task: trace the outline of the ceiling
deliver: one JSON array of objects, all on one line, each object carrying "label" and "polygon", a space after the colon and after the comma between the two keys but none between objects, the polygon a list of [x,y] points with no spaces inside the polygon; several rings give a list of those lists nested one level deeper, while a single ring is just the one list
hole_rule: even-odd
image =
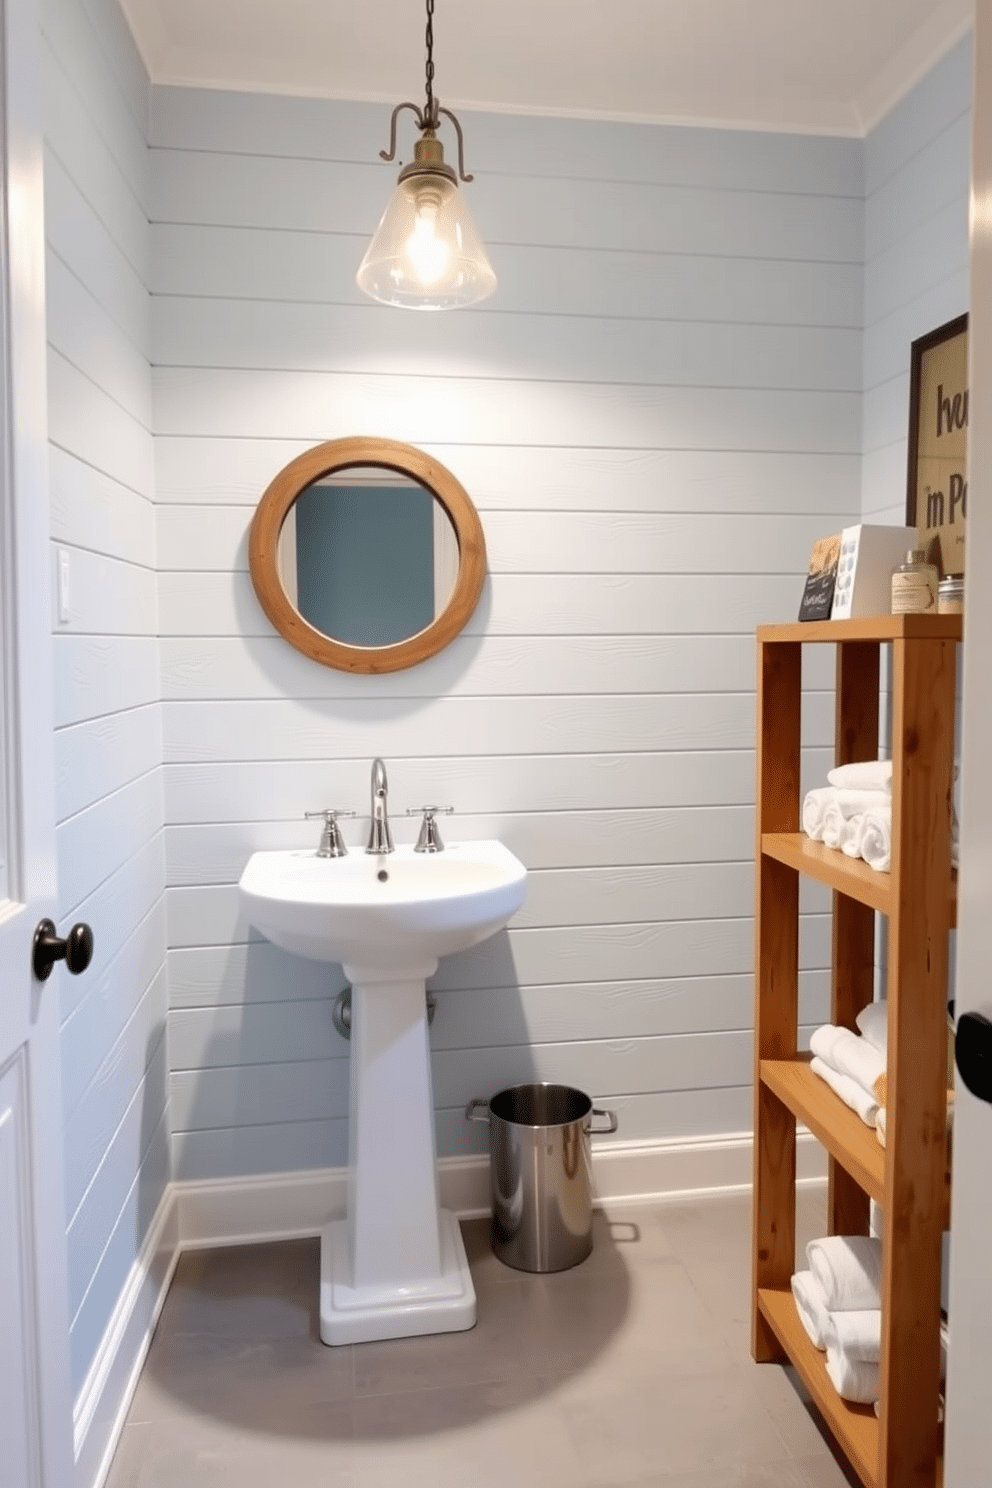
[{"label": "ceiling", "polygon": [[[863,135],[970,28],[975,0],[607,0],[437,0],[435,16],[435,92],[448,107]],[[425,0],[120,0],[153,81],[388,102],[423,99]]]}]

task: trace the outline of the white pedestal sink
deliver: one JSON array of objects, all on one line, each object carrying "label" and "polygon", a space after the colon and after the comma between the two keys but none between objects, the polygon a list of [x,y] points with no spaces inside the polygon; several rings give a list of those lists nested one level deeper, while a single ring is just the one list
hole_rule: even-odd
[{"label": "white pedestal sink", "polygon": [[320,1334],[325,1344],[340,1344],[471,1328],[476,1320],[476,1302],[457,1219],[439,1206],[425,986],[440,956],[481,942],[503,926],[523,902],[527,869],[497,840],[451,844],[438,854],[416,854],[408,845],[382,857],[355,850],[343,858],[320,858],[308,851],[258,852],[251,857],[238,885],[251,923],[276,945],[307,958],[341,963],[352,987],[348,1194],[346,1219],[330,1222],[321,1236]]}]

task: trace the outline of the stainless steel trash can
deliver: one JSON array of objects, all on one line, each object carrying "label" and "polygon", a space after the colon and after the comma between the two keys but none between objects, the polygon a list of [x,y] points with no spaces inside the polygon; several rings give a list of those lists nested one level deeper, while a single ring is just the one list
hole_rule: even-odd
[{"label": "stainless steel trash can", "polygon": [[488,1100],[473,1099],[466,1109],[466,1119],[488,1123],[490,1131],[490,1158],[493,1213],[492,1242],[495,1255],[508,1266],[531,1272],[552,1272],[567,1269],[586,1259],[592,1248],[592,1217],[590,1140],[593,1116],[607,1118],[603,1132],[617,1131],[617,1114],[596,1109],[588,1095],[570,1087],[546,1082],[506,1088]]}]

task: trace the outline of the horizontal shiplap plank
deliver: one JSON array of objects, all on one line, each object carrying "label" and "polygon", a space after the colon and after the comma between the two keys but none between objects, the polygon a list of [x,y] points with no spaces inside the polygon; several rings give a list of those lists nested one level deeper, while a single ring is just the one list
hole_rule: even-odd
[{"label": "horizontal shiplap plank", "polygon": [[140,423],[101,387],[85,376],[58,351],[50,349],[48,359],[49,409],[49,431],[52,441],[70,454],[103,471],[115,481],[141,494],[153,490],[152,436],[150,428]]},{"label": "horizontal shiplap plank", "polygon": [[[803,510],[844,515],[856,512],[860,465],[857,453],[597,448],[474,443],[431,443],[418,439],[417,446],[450,469],[480,509],[602,510],[607,496],[610,510],[788,514]],[[308,447],[306,441],[217,435],[208,438],[157,435],[155,443],[156,497],[162,503],[254,506],[274,476]]]},{"label": "horizontal shiplap plank", "polygon": [[83,1095],[97,1074],[106,1055],[126,1026],[135,1008],[157,976],[162,975],[165,958],[165,910],[161,899],[134,930],[121,950],[95,977],[91,974],[88,991],[62,1029],[63,1102],[66,1121],[71,1119]]},{"label": "horizontal shiplap plank", "polygon": [[[347,1119],[343,1118],[175,1132],[173,1138],[174,1177],[179,1181],[345,1166],[348,1160]],[[623,1094],[596,1087],[595,1098],[617,1112],[619,1125],[617,1137],[596,1137],[597,1142],[687,1138],[750,1131],[753,1087],[749,1084],[719,1089]],[[487,1152],[490,1145],[487,1125],[466,1121],[463,1106],[438,1110],[434,1119],[440,1157]],[[485,1099],[510,1083],[510,1076],[502,1077],[491,1088],[474,1092]]]},{"label": "horizontal shiplap plank", "polygon": [[98,1263],[79,1308],[72,1321],[70,1335],[70,1362],[72,1385],[75,1396],[82,1389],[88,1370],[105,1334],[109,1319],[113,1316],[141,1253],[144,1241],[170,1179],[170,1149],[167,1113],[163,1110],[157,1124],[152,1111],[147,1114],[151,1133],[141,1165],[134,1178],[121,1211],[111,1223]]},{"label": "horizontal shiplap plank", "polygon": [[[861,197],[863,190],[862,142],[807,134],[774,134],[529,116],[471,110],[472,166],[480,175],[504,169],[508,157],[521,174],[600,181],[605,175],[614,180],[742,189],[809,192],[812,181],[823,194]],[[368,160],[371,141],[383,127],[386,112],[381,104],[157,85],[152,96],[151,138],[160,147],[326,160]]]},{"label": "horizontal shiplap plank", "polygon": [[269,1003],[280,1000],[298,1003],[306,999],[322,1002],[344,990],[348,985],[339,966],[290,956],[266,941],[250,944],[212,944],[206,948],[171,948],[168,954],[170,997],[170,1009],[203,1009],[251,1003]]},{"label": "horizontal shiplap plank", "polygon": [[248,369],[265,367],[275,371],[317,370],[374,373],[390,360],[416,365],[420,376],[461,376],[470,365],[473,375],[499,376],[512,364],[515,376],[525,379],[659,384],[679,382],[698,386],[845,390],[860,387],[862,337],[858,329],[684,321],[670,323],[663,333],[649,320],[536,316],[526,339],[522,340],[517,316],[490,314],[484,346],[480,346],[477,325],[459,320],[434,329],[437,318],[386,324],[367,317],[362,306],[293,305],[278,301],[157,297],[152,302],[152,322],[157,365]]},{"label": "horizontal shiplap plank", "polygon": [[[520,930],[511,927],[470,950],[443,957],[430,985],[440,990],[468,990],[520,984],[556,984],[615,978],[618,967],[623,967],[625,979],[642,980],[663,974],[676,977],[745,973],[753,967],[753,922],[748,918],[666,922],[651,921],[634,925],[581,925]],[[829,965],[830,949],[829,916],[808,917],[800,945],[800,965],[809,970]]]},{"label": "horizontal shiplap plank", "polygon": [[161,1080],[157,1074],[152,1085],[164,1095],[166,1065],[166,1026],[168,990],[166,975],[160,975],[149,987],[123,1032],[108,1052],[65,1133],[63,1155],[67,1212],[71,1219],[98,1168],[108,1154],[113,1137],[134,1095],[139,1089],[153,1059],[161,1060],[163,1068]]},{"label": "horizontal shiplap plank", "polygon": [[52,445],[49,451],[51,533],[53,539],[150,569],[155,564],[155,530],[154,507],[150,493],[135,491],[64,450]]},{"label": "horizontal shiplap plank", "polygon": [[161,764],[162,750],[161,716],[158,702],[149,705],[99,717],[56,730],[54,738],[56,808],[57,820],[63,821],[124,786],[153,771]]},{"label": "horizontal shiplap plank", "polygon": [[136,175],[131,180],[114,157],[91,116],[85,99],[88,85],[76,86],[76,76],[82,59],[78,55],[62,60],[46,47],[42,77],[47,147],[77,184],[131,266],[147,283],[149,250],[149,226],[147,208],[139,198],[147,193],[147,168],[140,157],[140,144],[129,129],[127,143],[135,152]]},{"label": "horizontal shiplap plank", "polygon": [[166,1110],[168,1079],[167,1049],[164,1028],[160,1027],[155,1050],[85,1192],[70,1219],[67,1229],[68,1274],[70,1313],[74,1316],[82,1303],[114,1224],[125,1204],[136,1174],[140,1172],[148,1145]]},{"label": "horizontal shiplap plank", "polygon": [[973,45],[970,34],[956,44],[953,49],[930,70],[914,89],[905,95],[868,135],[864,144],[865,186],[868,197],[878,191],[934,138],[959,116],[972,94]]},{"label": "horizontal shiplap plank", "polygon": [[[689,637],[674,638],[647,636],[560,638],[464,638],[452,643],[417,676],[423,695],[498,697],[507,694],[607,693],[614,694],[674,691],[718,693],[737,690],[753,664],[754,641],[751,636]],[[282,639],[185,638],[161,641],[162,699],[235,699],[295,697],[360,698],[367,692],[366,678],[318,666],[297,652],[288,653]],[[409,696],[412,681],[394,672],[381,680],[381,695]]]},{"label": "horizontal shiplap plank", "polygon": [[[754,694],[627,696],[614,699],[608,706],[597,697],[506,697],[496,710],[483,699],[440,697],[429,711],[418,705],[415,684],[411,684],[411,706],[404,708],[398,699],[382,699],[370,686],[368,699],[339,703],[323,699],[243,702],[167,702],[163,704],[165,762],[182,763],[260,759],[368,758],[375,751],[386,757],[448,754],[612,753],[663,750],[751,748],[754,740]],[[832,733],[833,696],[815,693],[807,697],[808,745],[824,747]]]},{"label": "horizontal shiplap plank", "polygon": [[[621,968],[624,981],[641,981],[667,977],[701,977],[748,974],[753,964],[753,926],[751,918],[709,919],[610,924],[578,924],[517,930],[513,924],[477,947],[443,958],[429,983],[433,989],[465,992],[523,985],[569,985],[594,981],[615,982]],[[337,970],[317,962],[318,972],[303,959],[275,949],[263,941],[231,946],[225,958],[216,947],[170,952],[175,1006],[206,1006],[273,1001],[278,996],[296,1001],[319,995],[321,987],[331,996],[342,990]],[[804,916],[800,963],[806,969],[822,968],[829,962],[829,915]]]},{"label": "horizontal shiplap plank", "polygon": [[[431,1028],[431,1045],[437,1049],[519,1046],[589,1040],[668,1036],[724,1030],[750,1030],[753,1023],[753,977],[749,974],[684,977],[660,977],[643,981],[589,982],[559,986],[495,988],[482,997],[456,992],[437,992],[435,1016]],[[806,971],[800,978],[800,1023],[819,1024],[829,1019],[829,971]]]},{"label": "horizontal shiplap plank", "polygon": [[[556,574],[554,584],[555,604],[549,609],[547,580],[542,575],[501,573],[488,576],[480,603],[467,622],[461,636],[554,635],[615,636],[752,633],[757,626],[797,614],[804,580],[797,574],[666,574],[661,582],[656,575],[600,573]],[[160,633],[164,636],[200,636],[275,637],[276,633],[261,608],[247,572],[171,570],[158,575]],[[852,525],[851,513],[822,520],[825,527]]]},{"label": "horizontal shiplap plank", "polygon": [[239,1126],[286,1121],[295,1122],[341,1118],[347,1116],[349,1091],[349,1061],[346,1046],[337,1058],[256,1065],[250,1069],[232,1066],[190,1070],[174,1069],[170,1081],[170,1117],[174,1131]]},{"label": "horizontal shiplap plank", "polygon": [[[570,810],[557,813],[466,815],[448,833],[447,842],[500,838],[529,869],[658,863],[740,861],[753,852],[754,815],[752,806],[613,810]],[[297,848],[313,840],[312,823],[245,823],[167,827],[166,838],[169,887],[236,883],[252,851]],[[395,841],[415,841],[415,820],[394,819]],[[368,832],[364,825],[343,822],[344,839],[361,847]]]},{"label": "horizontal shiplap plank", "polygon": [[[129,938],[145,920],[163,897],[165,872],[164,838],[162,832],[156,832],[146,840],[107,877],[101,880],[74,911],[74,915],[90,925],[94,937],[93,957],[87,978],[62,976],[60,991],[60,1017],[63,1025],[87,996],[95,978],[111,975],[112,964],[126,946]],[[133,988],[125,990],[125,1000],[132,995]]]},{"label": "horizontal shiplap plank", "polygon": [[850,454],[860,447],[860,393],[848,392],[577,383],[567,385],[520,382],[511,378],[432,378],[429,395],[416,377],[392,373],[369,374],[297,372],[276,378],[268,371],[156,368],[153,372],[157,432],[167,435],[215,434],[308,439],[315,443],[338,434],[368,433],[416,443],[461,439],[469,428],[481,442],[498,443],[512,430],[513,443],[607,447],[804,451]]},{"label": "horizontal shiplap plank", "polygon": [[[857,197],[819,196],[811,192],[758,191],[600,179],[592,191],[585,182],[559,178],[552,193],[544,180],[503,170],[476,187],[471,207],[487,246],[516,242],[556,247],[562,240],[562,221],[568,222],[568,240],[578,248],[648,251],[712,256],[860,262],[863,243],[863,202]],[[354,235],[366,234],[382,208],[383,180],[377,164],[157,148],[154,153],[152,216],[155,221]]]},{"label": "horizontal shiplap plank", "polygon": [[[484,998],[461,992],[437,992],[429,1041],[435,1050],[495,1048],[565,1042],[628,1039],[730,1030],[749,1031],[753,1020],[753,978],[739,974],[489,989]],[[238,1064],[261,1064],[341,1057],[347,1047],[332,1025],[330,996],[301,999],[286,997],[270,1002],[252,1000],[173,1008],[168,1018],[172,1068],[188,1070]],[[800,1021],[805,1025],[824,1023],[829,1017],[829,971],[803,972],[800,993]]]},{"label": "horizontal shiplap plank", "polygon": [[[753,1035],[749,1030],[665,1037],[433,1052],[432,1068],[436,1107],[463,1109],[473,1097],[513,1084],[537,1081],[571,1084],[579,1088],[610,1095],[713,1090],[747,1084],[753,1058]],[[342,1119],[347,1114],[349,1060],[344,1058],[252,1066],[250,1079],[236,1069],[223,1067],[173,1072],[170,1089],[175,1132]]]},{"label": "horizontal shiplap plank", "polygon": [[[537,755],[389,759],[395,833],[402,834],[404,812],[419,802],[442,798],[455,808],[455,815],[445,826],[452,841],[465,836],[464,815],[622,808],[653,808],[664,806],[752,805],[754,797],[754,757],[749,750],[707,752],[553,756]],[[169,825],[297,819],[304,834],[303,812],[328,803],[368,813],[370,760],[341,758],[329,768],[326,761],[279,762],[271,759],[244,763],[169,765],[164,771],[166,820]],[[821,782],[833,761],[832,751],[811,752],[809,769]],[[341,824],[350,837],[361,829],[347,821]]]},{"label": "horizontal shiplap plank", "polygon": [[[556,513],[517,509],[483,514],[488,567],[493,576],[511,572],[536,574],[617,573],[691,574],[787,573],[805,575],[810,548],[832,519],[821,514],[776,516],[666,512],[650,513],[617,511]],[[252,510],[240,507],[173,506],[165,506],[158,514],[159,562],[162,570],[246,570]]]},{"label": "horizontal shiplap plank", "polygon": [[157,703],[159,695],[158,666],[158,643],[155,635],[88,635],[56,634],[52,640],[56,728],[64,728],[100,715],[148,706]]},{"label": "horizontal shiplap plank", "polygon": [[[912,341],[965,312],[969,302],[969,277],[967,268],[962,266],[950,273],[938,283],[913,296],[867,328],[864,355],[864,384],[866,391],[908,369]],[[924,278],[929,280],[929,271],[924,268]],[[908,428],[908,406],[905,420]]]},{"label": "horizontal shiplap plank", "polygon": [[152,424],[150,367],[147,359],[109,317],[90,292],[56,253],[49,251],[46,261],[46,324],[50,344],[83,374],[99,386],[142,427],[150,429]]},{"label": "horizontal shiplap plank", "polygon": [[[699,918],[711,914],[746,915],[753,905],[752,865],[746,863],[657,865],[595,869],[530,871],[526,900],[513,923],[524,928],[543,923],[561,924],[667,918]],[[232,945],[262,938],[250,923],[234,884],[169,889],[167,896],[169,943],[174,949]],[[824,912],[827,892],[810,880],[801,884],[801,909]],[[583,908],[573,898],[575,878],[593,905]],[[597,896],[590,887],[604,881],[610,892]],[[655,895],[654,884],[664,884],[664,895]]]},{"label": "horizontal shiplap plank", "polygon": [[51,248],[69,265],[96,301],[143,355],[150,358],[150,298],[148,280],[132,265],[71,176],[51,150],[45,150],[45,213],[46,239]]},{"label": "horizontal shiplap plank", "polygon": [[[960,273],[968,265],[968,220],[969,198],[966,193],[922,219],[896,244],[867,263],[865,269],[865,324],[870,327],[876,321],[888,316],[901,305],[953,274]],[[941,243],[940,255],[934,254],[934,243]]]},{"label": "horizontal shiplap plank", "polygon": [[[123,636],[156,636],[158,631],[156,578],[153,570],[63,543],[51,546],[51,627],[60,635],[76,633]],[[68,616],[63,620],[58,613],[58,585],[59,565],[68,561]]]},{"label": "horizontal shiplap plank", "polygon": [[69,914],[101,883],[131,858],[160,831],[163,817],[161,774],[155,771],[137,779],[62,823],[56,828],[60,917]]},{"label": "horizontal shiplap plank", "polygon": [[[595,314],[605,317],[728,321],[856,328],[862,323],[863,273],[860,260],[848,263],[719,257],[704,260],[693,254],[627,252],[503,244],[493,255],[499,280],[499,314],[587,316],[590,312],[590,284],[596,284]],[[391,315],[391,309],[367,302],[353,282],[368,240],[368,230],[354,236],[155,223],[152,228],[152,280],[158,294],[351,305],[363,308],[370,323]],[[484,330],[491,309],[460,311]],[[381,198],[369,221],[381,210]]]},{"label": "horizontal shiplap plank", "polygon": [[868,198],[866,206],[866,261],[871,261],[905,237],[921,220],[970,192],[971,115],[966,95],[960,100],[961,112],[936,134],[899,170],[880,185]]},{"label": "horizontal shiplap plank", "polygon": [[[62,86],[72,87],[80,96],[103,148],[109,153],[140,204],[147,205],[149,167],[146,126],[148,81],[132,38],[120,16],[113,17],[118,8],[113,0],[84,0],[83,4],[45,3],[41,8],[42,29],[53,61],[62,65]],[[135,112],[133,88],[142,102],[139,112]]]}]

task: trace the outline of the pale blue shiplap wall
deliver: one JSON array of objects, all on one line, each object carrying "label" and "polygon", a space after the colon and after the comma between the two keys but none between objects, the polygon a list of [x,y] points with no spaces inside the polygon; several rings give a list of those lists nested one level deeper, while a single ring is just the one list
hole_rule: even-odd
[{"label": "pale blue shiplap wall", "polygon": [[[620,1110],[620,1139],[673,1138],[748,1129],[751,1105],[754,624],[795,615],[812,540],[855,518],[860,504],[864,210],[861,142],[466,115],[472,208],[501,280],[497,297],[477,310],[432,317],[379,308],[358,296],[352,277],[394,178],[376,159],[389,120],[386,108],[165,88],[152,90],[153,352],[169,923],[171,1099],[176,1175],[189,1179],[343,1163],[349,1057],[328,1016],[341,973],[294,959],[248,936],[234,885],[251,850],[316,841],[303,811],[328,804],[367,809],[370,758],[386,756],[399,840],[414,834],[401,809],[434,799],[456,806],[448,835],[499,835],[531,868],[529,900],[508,934],[441,966],[432,1045],[441,1152],[473,1148],[481,1132],[461,1119],[466,1100],[532,1077],[573,1082]],[[264,485],[289,458],[318,441],[362,432],[407,440],[431,450],[460,477],[482,511],[491,578],[467,633],[431,663],[386,677],[351,677],[315,666],[272,635],[247,577],[247,526]],[[822,915],[809,920],[803,960],[824,967],[828,935]],[[825,744],[831,730],[828,696],[810,697],[810,740]],[[805,978],[805,1018],[823,1014],[824,975]]]},{"label": "pale blue shiplap wall", "polygon": [[864,459],[861,514],[866,522],[905,523],[911,341],[968,310],[968,221],[972,71],[972,40],[965,38],[890,112],[865,140],[866,226],[864,374]]},{"label": "pale blue shiplap wall", "polygon": [[53,554],[64,549],[70,562],[70,618],[63,625],[53,613],[60,926],[86,919],[94,929],[96,954],[85,977],[57,974],[61,997],[72,1375],[79,1392],[164,1190],[168,1166],[164,856],[150,366],[147,81],[115,0],[45,0],[42,8],[45,105],[49,410]]}]

